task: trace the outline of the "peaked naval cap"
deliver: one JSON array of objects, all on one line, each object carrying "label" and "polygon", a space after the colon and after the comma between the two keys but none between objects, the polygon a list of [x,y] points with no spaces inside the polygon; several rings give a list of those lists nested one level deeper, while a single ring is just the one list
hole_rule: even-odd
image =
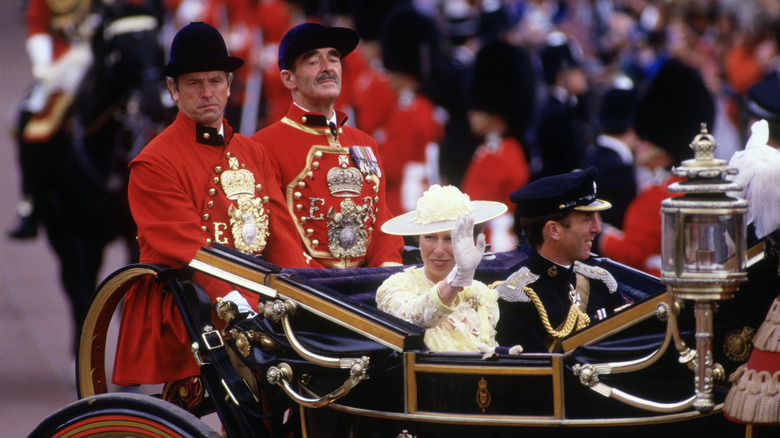
[{"label": "peaked naval cap", "polygon": [[611,203],[597,198],[595,179],[597,172],[595,167],[591,167],[586,170],[578,170],[568,173],[550,176],[536,180],[513,192],[510,196],[510,200],[517,204],[517,214],[522,217],[531,217],[542,216],[559,212],[572,211],[595,212],[611,208]]}]

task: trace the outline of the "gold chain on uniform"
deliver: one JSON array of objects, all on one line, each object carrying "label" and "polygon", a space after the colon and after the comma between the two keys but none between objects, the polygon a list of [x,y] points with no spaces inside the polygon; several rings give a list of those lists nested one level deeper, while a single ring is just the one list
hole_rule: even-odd
[{"label": "gold chain on uniform", "polygon": [[523,287],[523,291],[530,298],[536,307],[546,331],[552,336],[556,338],[561,338],[566,336],[571,333],[576,323],[578,331],[588,326],[590,322],[589,316],[580,310],[578,305],[572,303],[564,325],[562,329],[558,331],[554,330],[550,323],[546,310],[535,292],[530,287]]}]

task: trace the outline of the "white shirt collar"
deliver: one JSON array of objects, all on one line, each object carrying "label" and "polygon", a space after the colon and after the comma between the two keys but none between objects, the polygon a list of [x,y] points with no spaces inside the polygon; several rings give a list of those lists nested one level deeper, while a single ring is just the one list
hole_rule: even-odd
[{"label": "white shirt collar", "polygon": [[632,152],[631,151],[626,144],[614,137],[602,134],[598,136],[596,141],[597,145],[610,149],[617,153],[623,163],[630,166],[634,161]]}]

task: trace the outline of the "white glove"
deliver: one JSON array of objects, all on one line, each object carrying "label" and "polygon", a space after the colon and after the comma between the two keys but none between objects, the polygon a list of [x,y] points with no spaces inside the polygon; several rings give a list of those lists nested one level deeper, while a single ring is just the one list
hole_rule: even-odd
[{"label": "white glove", "polygon": [[39,81],[47,78],[51,66],[53,62],[53,42],[51,36],[47,34],[39,33],[26,38],[26,48],[32,67],[32,73],[34,78]]},{"label": "white glove", "polygon": [[256,312],[252,310],[252,309],[248,302],[237,290],[234,290],[229,293],[223,297],[223,300],[232,302],[236,304],[238,308],[239,313],[248,313],[250,317],[256,315]]},{"label": "white glove", "polygon": [[485,238],[484,234],[479,234],[476,245],[475,245],[473,236],[474,220],[470,215],[461,215],[456,222],[455,228],[451,232],[453,253],[456,261],[455,266],[445,279],[451,286],[458,287],[471,286],[475,271],[477,267],[482,259],[485,249]]}]

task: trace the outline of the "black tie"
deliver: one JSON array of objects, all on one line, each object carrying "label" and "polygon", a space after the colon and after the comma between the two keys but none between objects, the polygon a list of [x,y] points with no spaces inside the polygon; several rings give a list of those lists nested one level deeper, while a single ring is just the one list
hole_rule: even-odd
[{"label": "black tie", "polygon": [[336,137],[337,135],[337,129],[335,123],[331,122],[329,122],[328,125],[333,136]]}]

